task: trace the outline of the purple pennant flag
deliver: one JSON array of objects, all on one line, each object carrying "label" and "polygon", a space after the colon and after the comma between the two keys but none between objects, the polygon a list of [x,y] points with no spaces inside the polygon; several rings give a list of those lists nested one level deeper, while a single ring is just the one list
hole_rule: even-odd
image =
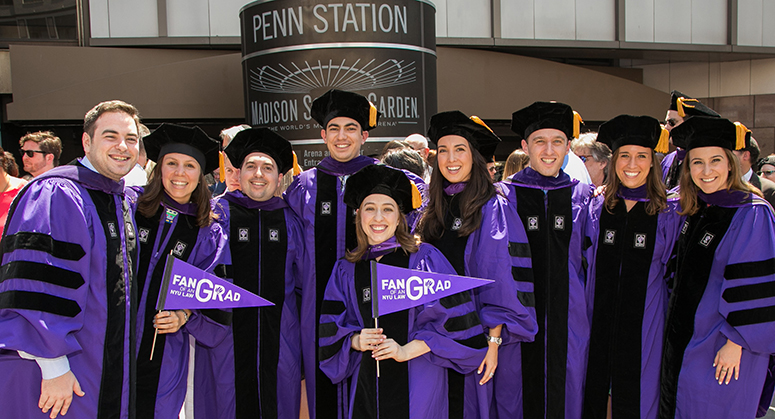
[{"label": "purple pennant flag", "polygon": [[156,309],[161,310],[190,309],[212,309],[271,306],[273,303],[222,279],[172,256],[168,255]]},{"label": "purple pennant flag", "polygon": [[494,282],[492,280],[445,274],[427,272],[381,264],[372,261],[372,310],[374,318],[407,309]]}]

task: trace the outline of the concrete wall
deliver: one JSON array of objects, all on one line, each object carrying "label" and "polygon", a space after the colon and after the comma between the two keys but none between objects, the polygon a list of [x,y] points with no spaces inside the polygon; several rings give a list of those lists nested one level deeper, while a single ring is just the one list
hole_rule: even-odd
[{"label": "concrete wall", "polygon": [[620,114],[649,115],[662,119],[670,99],[668,94],[633,81],[592,70],[539,59],[480,50],[440,47],[437,49],[438,59],[438,111],[458,109],[465,113],[477,115],[484,119],[509,120],[513,112],[536,101],[560,101],[573,106],[585,120],[605,121]]}]

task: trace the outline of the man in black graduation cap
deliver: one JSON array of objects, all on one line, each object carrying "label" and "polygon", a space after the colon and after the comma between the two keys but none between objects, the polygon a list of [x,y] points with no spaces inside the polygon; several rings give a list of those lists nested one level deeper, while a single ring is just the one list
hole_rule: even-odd
[{"label": "man in black graduation cap", "polygon": [[593,194],[591,186],[572,178],[560,168],[568,151],[570,138],[578,137],[580,118],[568,105],[555,102],[537,102],[512,114],[512,130],[522,138],[522,146],[530,159],[530,166],[503,182],[509,203],[515,210],[527,234],[529,249],[521,249],[522,254],[531,254],[534,283],[535,310],[538,323],[538,332],[533,343],[522,342],[520,357],[510,362],[514,383],[509,386],[513,392],[513,397],[498,397],[496,388],[496,401],[501,417],[550,418],[581,418],[583,385],[589,330],[585,298],[586,261],[583,254],[590,242],[587,230],[589,204]]},{"label": "man in black graduation cap", "polygon": [[348,209],[343,200],[347,178],[365,166],[376,164],[376,160],[360,154],[362,147],[369,135],[369,131],[377,126],[379,115],[375,106],[362,95],[333,89],[314,100],[311,109],[311,115],[321,126],[321,136],[327,147],[329,154],[316,167],[306,171],[296,178],[285,193],[285,200],[301,219],[305,233],[305,245],[310,258],[307,273],[301,282],[302,294],[301,318],[303,358],[310,419],[335,417],[337,410],[337,387],[318,369],[318,321],[321,313],[331,314],[332,307],[322,306],[323,295],[335,262],[356,245],[353,211]]},{"label": "man in black graduation cap", "polygon": [[233,310],[231,331],[222,343],[213,348],[197,347],[195,381],[195,413],[206,418],[267,418],[290,419],[299,417],[301,370],[301,348],[296,290],[297,282],[304,271],[304,235],[300,220],[277,193],[283,177],[294,165],[291,143],[267,128],[253,128],[239,131],[224,151],[230,160],[240,171],[240,189],[223,194],[213,205],[218,221],[229,236],[229,244],[222,259],[224,264],[216,269],[216,274],[229,278],[237,285],[272,302],[275,306],[258,308],[237,308]]},{"label": "man in black graduation cap", "polygon": [[753,171],[753,166],[759,159],[760,149],[757,142],[752,136],[751,131],[738,122],[739,125],[746,131],[745,138],[745,147],[739,150],[735,150],[734,153],[738,158],[741,170],[743,174],[743,179],[761,191],[765,200],[769,202],[771,206],[775,207],[775,183],[768,179],[761,177]]},{"label": "man in black graduation cap", "polygon": [[[703,104],[698,100],[690,97],[674,89],[671,93],[671,101],[666,115],[665,124],[665,128],[670,131],[681,124],[687,119],[693,116],[702,115],[700,116],[721,117],[718,113]],[[668,190],[675,188],[678,184],[680,173],[681,164],[686,153],[685,150],[679,148],[665,156],[661,163],[662,174],[662,178]]]}]

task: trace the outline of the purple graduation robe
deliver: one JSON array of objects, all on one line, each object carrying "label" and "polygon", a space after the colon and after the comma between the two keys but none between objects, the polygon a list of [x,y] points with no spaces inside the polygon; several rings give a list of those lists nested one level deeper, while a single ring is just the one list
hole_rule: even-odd
[{"label": "purple graduation robe", "polygon": [[0,381],[0,403],[3,418],[48,418],[50,413],[43,414],[38,406],[41,389],[41,371],[35,361],[19,358],[18,349],[43,359],[67,356],[71,369],[85,394],[82,398],[74,395],[67,418],[134,418],[135,330],[137,295],[133,270],[137,259],[134,220],[136,192],[77,163],[55,168],[31,181],[18,195],[10,210],[2,241],[2,268],[0,272]]},{"label": "purple graduation robe", "polygon": [[511,364],[512,376],[522,378],[509,389],[511,396],[498,399],[500,417],[527,418],[581,418],[583,390],[589,335],[589,323],[587,315],[585,289],[587,262],[583,254],[591,244],[588,222],[589,214],[588,209],[594,193],[591,186],[572,179],[562,171],[554,178],[545,177],[528,167],[502,183],[509,203],[515,210],[526,231],[532,259],[535,307],[539,329],[534,342],[519,344],[519,352],[503,362]]},{"label": "purple graduation robe", "polygon": [[[775,217],[766,201],[749,193],[721,191],[708,195],[699,193],[701,209],[685,221],[680,233],[675,284],[669,303],[666,325],[660,384],[661,388],[659,415],[661,419],[674,418],[754,418],[768,370],[770,355],[775,353],[775,292]],[[715,377],[714,358],[728,339],[742,347],[739,380],[732,379],[729,384],[719,385]]]},{"label": "purple graduation robe", "polygon": [[304,271],[304,247],[303,232],[300,221],[281,198],[275,197],[263,202],[254,201],[239,191],[225,193],[213,206],[220,222],[230,238],[221,266],[216,269],[216,273],[230,279],[235,284],[274,303],[271,307],[235,308],[228,337],[215,347],[209,348],[197,343],[195,358],[194,412],[196,418],[217,419],[252,418],[277,419],[297,419],[299,415],[301,384],[301,342],[296,287],[296,280]]},{"label": "purple graduation robe", "polygon": [[171,253],[176,257],[206,271],[212,272],[227,242],[220,225],[214,222],[208,227],[199,228],[196,224],[196,204],[180,204],[169,198],[165,193],[158,211],[149,218],[138,213],[136,217],[139,247],[138,288],[141,292],[138,316],[138,356],[137,407],[138,417],[151,419],[156,418],[174,418],[179,414],[186,395],[189,363],[189,335],[193,335],[199,342],[212,347],[226,337],[229,314],[219,310],[194,310],[185,326],[173,334],[158,334],[152,360],[150,355],[155,333],[153,323],[167,256]]},{"label": "purple graduation robe", "polygon": [[[499,359],[495,379],[482,386],[478,385],[482,376],[473,372],[463,377],[450,373],[450,393],[459,395],[451,399],[450,418],[489,418],[500,403],[492,401],[502,386],[497,380],[508,380],[511,375],[509,362],[510,356],[518,347],[515,343],[532,341],[538,330],[535,316],[533,291],[531,282],[529,248],[525,254],[527,239],[521,226],[508,227],[510,212],[504,197],[496,194],[482,208],[481,226],[469,236],[459,237],[457,231],[461,224],[458,195],[466,187],[466,183],[450,184],[444,189],[449,208],[444,220],[445,230],[441,239],[432,241],[452,263],[458,274],[495,280],[492,284],[474,289],[473,294],[478,314],[487,334],[490,328],[503,325],[501,332],[502,345],[499,349]],[[501,361],[502,355],[507,361]]]},{"label": "purple graduation robe", "polygon": [[[606,209],[601,199],[590,207],[592,229],[600,233],[591,237],[587,288],[591,325],[589,356],[586,370],[594,372],[586,376],[584,400],[584,419],[605,418],[610,394],[612,402],[612,415],[613,419],[624,418],[657,419],[659,398],[659,377],[665,316],[668,298],[666,272],[681,225],[682,217],[677,214],[678,197],[669,198],[667,209],[652,216],[646,212],[647,194],[645,185],[635,189],[620,187],[618,202],[611,213]],[[630,212],[626,210],[625,198],[636,201]]]},{"label": "purple graduation robe", "polygon": [[678,186],[681,172],[682,163],[686,154],[686,150],[675,149],[676,150],[666,155],[660,163],[662,174],[662,179],[666,186],[666,190],[671,190]]},{"label": "purple graduation robe", "polygon": [[[335,383],[341,384],[340,391],[346,396],[339,413],[342,418],[449,419],[448,370],[466,374],[476,369],[486,353],[485,339],[469,291],[406,310],[379,317],[379,325],[387,336],[402,345],[415,339],[425,341],[431,352],[403,363],[391,359],[380,362],[380,378],[376,378],[376,364],[369,351],[357,352],[351,349],[351,337],[362,329],[374,327],[371,309],[371,278],[370,259],[352,263],[342,259],[336,263],[325,294],[320,322],[320,369]],[[422,243],[417,253],[407,255],[400,247],[383,256],[379,263],[408,268],[443,273],[456,273],[438,249]]]},{"label": "purple graduation robe", "polygon": [[359,156],[345,163],[339,162],[330,157],[324,158],[318,166],[297,176],[284,194],[285,201],[301,220],[304,232],[303,239],[308,258],[304,275],[297,279],[297,285],[301,290],[301,307],[300,318],[303,360],[310,419],[327,419],[336,414],[338,406],[337,387],[318,369],[318,322],[323,295],[334,265],[338,258],[343,257],[346,250],[356,247],[354,219],[354,212],[343,203],[344,190],[347,178],[365,166],[377,163],[377,160],[364,156]]}]

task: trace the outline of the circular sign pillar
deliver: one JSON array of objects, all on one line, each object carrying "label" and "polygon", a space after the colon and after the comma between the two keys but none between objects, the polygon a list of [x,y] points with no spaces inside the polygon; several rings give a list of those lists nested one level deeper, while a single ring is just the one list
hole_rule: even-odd
[{"label": "circular sign pillar", "polygon": [[428,120],[437,110],[435,32],[435,10],[431,2],[416,0],[388,0],[378,3],[329,3],[305,0],[268,0],[248,4],[240,10],[246,119],[249,125],[268,127],[292,142],[301,166],[305,168],[313,167],[328,154],[321,137],[321,126],[311,118],[310,109],[312,100],[333,88],[355,92],[366,96],[382,114],[378,126],[370,131],[369,139],[363,147],[363,154],[378,154],[386,141],[404,138],[413,133],[426,134]]}]

